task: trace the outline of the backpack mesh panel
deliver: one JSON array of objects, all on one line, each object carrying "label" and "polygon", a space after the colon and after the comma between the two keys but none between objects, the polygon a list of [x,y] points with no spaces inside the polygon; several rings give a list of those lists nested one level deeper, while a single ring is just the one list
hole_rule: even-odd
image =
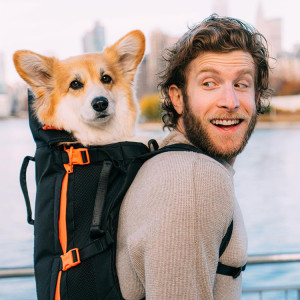
[{"label": "backpack mesh panel", "polygon": [[[90,235],[90,228],[92,220],[95,199],[97,187],[91,178],[98,178],[101,170],[102,164],[100,165],[76,166],[75,165],[72,180],[70,180],[68,190],[73,192],[69,194],[68,205],[68,215],[73,222],[68,222],[68,234],[69,246],[68,250],[75,247],[78,248],[82,248],[91,242]],[[70,299],[80,300],[85,299],[89,299],[93,300],[97,299],[96,286],[96,282],[93,258],[92,258],[83,262],[79,265],[68,270],[67,279],[68,295]]]},{"label": "backpack mesh panel", "polygon": [[86,245],[91,242],[90,235],[90,228],[92,221],[95,200],[97,188],[94,181],[89,178],[95,178],[99,179],[100,173],[102,167],[102,163],[101,165],[90,165],[86,167],[79,166],[76,170],[73,183],[74,185],[72,189],[74,192],[74,225],[76,232],[74,236],[74,246],[80,248]]},{"label": "backpack mesh panel", "polygon": [[67,278],[68,300],[98,300],[96,288],[97,287],[94,269],[93,266],[93,259],[89,259],[75,267],[68,270]]}]

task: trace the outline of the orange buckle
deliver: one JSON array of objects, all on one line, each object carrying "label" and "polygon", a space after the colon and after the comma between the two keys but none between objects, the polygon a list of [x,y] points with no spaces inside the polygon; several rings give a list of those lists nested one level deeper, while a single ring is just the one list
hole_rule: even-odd
[{"label": "orange buckle", "polygon": [[67,172],[68,173],[72,173],[73,171],[73,165],[85,165],[90,163],[90,159],[89,155],[88,150],[87,148],[74,148],[72,145],[68,150],[65,146],[64,149],[67,153],[69,158],[69,163],[64,165]]},{"label": "orange buckle", "polygon": [[79,253],[79,249],[77,248],[75,248],[68,251],[68,252],[63,255],[61,255],[62,265],[62,271],[65,271],[81,263]]}]

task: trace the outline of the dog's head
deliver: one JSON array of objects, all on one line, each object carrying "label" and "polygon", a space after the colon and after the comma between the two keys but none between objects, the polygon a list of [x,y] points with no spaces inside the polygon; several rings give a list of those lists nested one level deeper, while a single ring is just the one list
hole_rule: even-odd
[{"label": "dog's head", "polygon": [[62,60],[52,57],[48,57],[26,50],[17,51],[14,55],[14,62],[17,72],[30,86],[36,97],[34,108],[37,117],[41,123],[70,131],[76,133],[78,123],[97,128],[106,128],[112,119],[118,119],[120,123],[126,126],[126,119],[133,127],[137,114],[137,107],[132,87],[137,68],[142,59],[145,48],[145,38],[141,31],[137,30],[129,33],[114,44],[100,53],[90,53]]}]

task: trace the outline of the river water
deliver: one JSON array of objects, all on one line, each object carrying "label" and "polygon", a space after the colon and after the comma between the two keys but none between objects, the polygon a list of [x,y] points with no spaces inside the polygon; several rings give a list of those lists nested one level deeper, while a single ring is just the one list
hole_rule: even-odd
[{"label": "river water", "polygon": [[[262,254],[290,252],[300,252],[300,132],[300,128],[288,128],[256,129],[245,150],[237,159],[235,165],[235,180],[236,194],[242,210],[248,234],[248,254]],[[34,155],[35,147],[29,130],[28,121],[23,119],[0,120],[1,155],[0,196],[0,268],[10,267],[33,266],[33,227],[26,224],[26,209],[19,185],[19,171],[24,155]],[[291,263],[266,266],[248,266],[243,275],[243,288],[274,286],[300,285],[300,263]],[[0,279],[0,300],[27,300],[36,299],[34,281],[33,277],[23,279]],[[30,166],[28,172],[28,182],[31,198],[34,199],[35,186],[34,177],[34,166]],[[165,136],[164,132],[156,132],[147,133],[154,137]],[[242,297],[246,299],[259,299],[248,297]],[[269,299],[277,299],[276,295]]]}]

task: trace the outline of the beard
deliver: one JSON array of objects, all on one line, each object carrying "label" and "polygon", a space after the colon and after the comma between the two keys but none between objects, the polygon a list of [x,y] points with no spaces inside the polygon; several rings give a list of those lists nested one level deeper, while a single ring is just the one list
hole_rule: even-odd
[{"label": "beard", "polygon": [[[206,154],[216,159],[220,160],[224,160],[228,162],[232,161],[236,156],[242,152],[254,130],[257,120],[257,116],[256,111],[252,114],[247,130],[244,135],[240,144],[236,146],[232,145],[232,149],[226,151],[219,150],[217,146],[213,141],[208,132],[205,128],[202,121],[197,118],[190,108],[188,102],[187,96],[185,96],[183,113],[182,115],[185,134],[188,140],[195,146],[201,150]],[[231,115],[227,115],[227,117],[234,117]],[[221,118],[221,116],[217,116]],[[225,116],[222,117],[225,118]]]}]

